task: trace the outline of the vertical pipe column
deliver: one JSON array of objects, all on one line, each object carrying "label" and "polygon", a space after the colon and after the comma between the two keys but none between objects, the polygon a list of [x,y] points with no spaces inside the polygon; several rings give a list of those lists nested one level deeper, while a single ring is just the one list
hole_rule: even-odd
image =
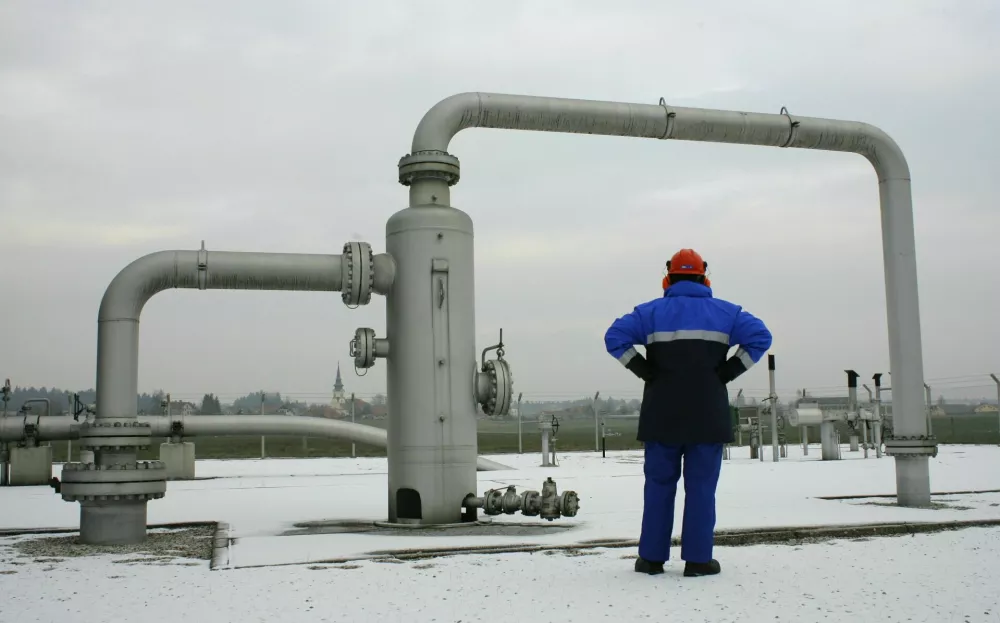
[{"label": "vertical pipe column", "polygon": [[[0,442],[0,487],[8,486],[9,482],[9,457],[8,442]],[[0,416],[4,418],[6,414],[0,415]]]},{"label": "vertical pipe column", "polygon": [[549,444],[551,425],[547,422],[543,422],[540,427],[541,437],[542,467],[546,467],[550,466],[550,453]]},{"label": "vertical pipe column", "polygon": [[[266,438],[263,434],[260,439],[260,458],[263,460],[266,456]],[[260,414],[261,416],[265,415],[265,394],[262,389],[261,394]]]},{"label": "vertical pipe column", "polygon": [[820,424],[821,450],[821,460],[838,460],[840,457],[839,440],[834,421],[826,420]]},{"label": "vertical pipe column", "polygon": [[932,419],[933,415],[932,410],[933,408],[931,388],[928,384],[924,383],[926,411],[927,429],[929,435],[933,435],[933,423]]},{"label": "vertical pipe column", "polygon": [[388,419],[388,506],[390,522],[421,524],[444,524],[462,521],[461,501],[477,490],[477,442],[475,382],[478,367],[475,344],[473,223],[466,213],[448,206],[448,185],[439,178],[414,179],[410,188],[411,206],[392,215],[386,225],[386,248],[395,261],[396,277],[386,297],[387,337],[392,346],[387,357]]},{"label": "vertical pipe column", "polygon": [[780,453],[778,435],[778,411],[775,376],[775,358],[773,354],[768,354],[769,395],[770,399],[771,421],[772,461],[773,462],[778,462]]},{"label": "vertical pipe column", "polygon": [[[857,398],[857,381],[859,374],[852,370],[846,370],[848,381],[848,409],[849,419],[853,414],[855,422],[860,422],[860,415]],[[852,428],[850,439],[850,447],[851,451],[857,451],[857,431]]]},{"label": "vertical pipe column", "polygon": [[763,446],[763,422],[764,408],[763,403],[760,403],[757,412],[757,434],[758,440],[757,444],[758,450],[758,458],[760,462],[764,461],[762,448]]},{"label": "vertical pipe column", "polygon": [[[885,288],[888,326],[890,369],[892,379],[893,439],[926,439],[926,445],[919,449],[921,453],[915,454],[904,451],[895,454],[897,502],[900,506],[925,507],[931,504],[929,458],[937,449],[932,440],[921,399],[921,385],[924,379],[922,341],[920,322],[913,211],[908,167],[899,152],[898,166],[888,167],[879,158],[869,158],[879,172]],[[887,452],[896,453],[896,443],[891,450],[887,441]]]},{"label": "vertical pipe column", "polygon": [[881,458],[882,454],[882,423],[881,400],[881,373],[877,373],[872,376],[875,387],[874,398],[873,440],[876,451],[876,458]]},{"label": "vertical pipe column", "polygon": [[518,454],[523,454],[522,433],[522,421],[521,402],[523,393],[519,393],[517,400],[517,414],[518,448]]},{"label": "vertical pipe column", "polygon": [[800,428],[800,433],[802,445],[803,452],[803,456],[808,456],[808,427],[803,424]]},{"label": "vertical pipe column", "polygon": [[[990,376],[997,386],[997,396],[998,418],[998,435],[1000,435],[1000,378],[995,374],[990,373]],[[997,443],[1000,444],[1000,442]]]},{"label": "vertical pipe column", "polygon": [[[356,400],[355,395],[352,391],[351,398],[351,420],[352,424],[356,422]],[[352,440],[351,447],[351,457],[356,459],[356,444]]]},{"label": "vertical pipe column", "polygon": [[600,393],[599,391],[595,393],[592,406],[594,417],[595,450],[596,451],[600,451],[600,440],[599,425],[598,402]]}]

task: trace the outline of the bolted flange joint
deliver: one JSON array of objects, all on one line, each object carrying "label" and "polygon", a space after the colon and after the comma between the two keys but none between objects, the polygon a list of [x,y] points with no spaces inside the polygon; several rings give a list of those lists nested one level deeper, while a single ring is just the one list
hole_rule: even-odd
[{"label": "bolted flange joint", "polygon": [[69,463],[64,465],[60,490],[63,500],[70,501],[147,500],[163,498],[166,490],[166,466],[161,460],[113,465],[96,465],[92,463]]},{"label": "bolted flange joint", "polygon": [[481,371],[477,373],[476,384],[476,394],[484,413],[491,416],[505,416],[509,413],[512,401],[513,391],[513,381],[510,366],[507,361],[498,359],[486,361]]},{"label": "bolted flange joint", "polygon": [[89,450],[116,451],[145,449],[151,444],[152,430],[149,424],[145,424],[133,419],[123,418],[106,418],[80,424],[79,435],[79,448]]},{"label": "bolted flange joint", "polygon": [[[501,328],[499,343],[482,350],[481,369],[474,374],[474,395],[486,414],[493,416],[506,416],[509,412],[513,396],[513,380],[510,365],[504,358],[503,332]],[[491,360],[486,359],[487,352],[496,351],[497,359]]]},{"label": "bolted flange joint", "polygon": [[342,280],[342,299],[345,305],[352,308],[369,303],[374,289],[375,278],[374,257],[370,244],[363,242],[349,242],[344,244],[341,264]]},{"label": "bolted flange joint", "polygon": [[457,184],[460,177],[460,166],[458,158],[444,151],[432,150],[427,150],[406,155],[401,158],[398,165],[399,173],[399,183],[405,186],[410,186],[414,181],[424,179],[436,179],[445,181],[449,186]]},{"label": "bolted flange joint", "polygon": [[885,445],[885,454],[890,456],[911,457],[927,456],[932,458],[937,456],[938,450],[938,444],[935,436],[929,435],[920,435],[916,436],[893,436],[882,439]]},{"label": "bolted flange joint", "polygon": [[557,489],[557,485],[550,476],[543,484],[541,495],[541,509],[540,514],[542,518],[551,521],[560,517],[572,517],[576,515],[580,507],[578,494],[574,491],[565,491],[560,495]]},{"label": "bolted flange joint", "polygon": [[389,351],[389,343],[387,339],[376,339],[374,330],[370,328],[358,328],[350,345],[350,355],[354,360],[355,368],[364,369],[374,366],[376,359],[388,357]]}]

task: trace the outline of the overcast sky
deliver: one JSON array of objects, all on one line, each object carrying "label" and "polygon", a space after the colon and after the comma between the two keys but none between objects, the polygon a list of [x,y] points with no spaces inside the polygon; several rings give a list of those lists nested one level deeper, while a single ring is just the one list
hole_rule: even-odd
[{"label": "overcast sky", "polygon": [[[581,0],[489,3],[375,1],[72,2],[2,0],[0,7],[0,282],[3,303],[0,373],[16,384],[82,388],[94,386],[97,306],[116,272],[138,256],[161,249],[195,249],[203,238],[209,250],[339,253],[345,240],[362,239],[383,251],[385,219],[408,203],[395,168],[425,110],[457,91],[483,91],[693,106],[860,120],[882,127],[900,143],[912,170],[925,371],[940,387],[990,384],[985,372],[1000,371],[1000,298],[999,63],[1000,9],[991,0],[590,2]],[[716,295],[736,302],[764,320],[773,332],[779,390],[833,391],[844,384],[846,367],[865,377],[889,369],[877,184],[872,168],[861,156],[769,148],[469,129],[451,143],[464,168],[451,200],[473,217],[476,229],[478,347],[491,345],[502,325],[516,384],[526,399],[562,395],[639,396],[641,384],[604,351],[603,334],[610,321],[659,294],[664,261],[679,247],[696,247],[709,262]],[[328,395],[339,360],[348,390],[367,395],[385,389],[385,362],[356,378],[347,351],[355,328],[368,325],[384,336],[384,298],[348,311],[337,294],[171,291],[155,296],[142,314],[140,390],[164,389],[181,398],[214,392],[227,399],[262,387],[321,401]],[[733,384],[759,396],[768,386],[763,364]]]}]

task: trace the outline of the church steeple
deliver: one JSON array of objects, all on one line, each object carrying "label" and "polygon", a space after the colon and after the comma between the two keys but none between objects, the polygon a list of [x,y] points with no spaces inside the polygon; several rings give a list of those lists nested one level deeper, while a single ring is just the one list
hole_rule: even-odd
[{"label": "church steeple", "polygon": [[336,377],[334,387],[334,392],[343,392],[344,390],[339,361],[337,367]]}]

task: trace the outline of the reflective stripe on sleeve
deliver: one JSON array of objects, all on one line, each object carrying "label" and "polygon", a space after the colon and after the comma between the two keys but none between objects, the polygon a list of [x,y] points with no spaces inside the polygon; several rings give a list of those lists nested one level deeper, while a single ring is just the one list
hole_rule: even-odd
[{"label": "reflective stripe on sleeve", "polygon": [[755,363],[748,352],[741,347],[734,353],[734,357],[738,358],[744,366],[746,370],[749,370]]},{"label": "reflective stripe on sleeve", "polygon": [[627,366],[632,359],[638,355],[638,353],[634,347],[631,347],[625,351],[618,359],[623,366]]},{"label": "reflective stripe on sleeve", "polygon": [[723,332],[702,330],[677,330],[679,331],[659,332],[650,333],[647,337],[647,344],[667,342],[681,340],[701,340],[721,343],[729,346],[729,335]]}]

